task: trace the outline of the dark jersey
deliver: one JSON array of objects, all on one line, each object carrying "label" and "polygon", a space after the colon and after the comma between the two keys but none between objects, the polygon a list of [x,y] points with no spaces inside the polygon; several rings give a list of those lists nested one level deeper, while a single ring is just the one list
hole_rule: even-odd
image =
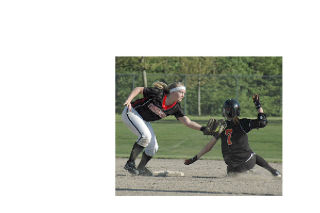
[{"label": "dark jersey", "polygon": [[145,87],[143,91],[144,98],[139,99],[131,103],[132,107],[138,112],[145,121],[154,121],[159,120],[165,117],[170,115],[174,115],[176,118],[183,117],[184,115],[182,111],[181,107],[179,103],[175,103],[169,106],[165,106],[165,102],[168,94],[167,94],[162,90],[161,89]]},{"label": "dark jersey", "polygon": [[225,162],[228,166],[235,167],[248,160],[250,156],[253,152],[249,146],[247,133],[254,128],[258,128],[256,120],[244,118],[239,120],[239,124],[235,124],[231,121],[227,121],[227,126],[224,132],[222,132],[220,136],[221,138],[221,146],[223,157]]}]

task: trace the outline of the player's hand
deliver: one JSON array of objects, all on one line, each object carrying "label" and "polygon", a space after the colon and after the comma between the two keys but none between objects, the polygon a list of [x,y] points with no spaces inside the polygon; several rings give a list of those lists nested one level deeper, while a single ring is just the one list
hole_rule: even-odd
[{"label": "player's hand", "polygon": [[216,128],[216,119],[212,118],[210,118],[207,123],[207,126],[202,126],[200,129],[200,131],[202,131],[204,135],[212,135],[213,133],[213,129]]},{"label": "player's hand", "polygon": [[212,135],[217,137],[223,132],[227,125],[225,121],[223,119],[217,120],[213,118],[210,118],[207,124],[207,126],[203,127],[202,126],[200,130],[203,132],[204,135]]},{"label": "player's hand", "polygon": [[196,154],[193,158],[187,159],[186,159],[184,163],[185,165],[189,165],[193,163],[198,160],[197,156]]},{"label": "player's hand", "polygon": [[259,95],[258,94],[254,94],[252,98],[253,100],[254,105],[255,103],[256,109],[259,109],[261,107]]},{"label": "player's hand", "polygon": [[123,105],[127,106],[129,111],[131,111],[131,107],[132,109],[131,105],[131,101],[127,100],[126,101]]},{"label": "player's hand", "polygon": [[211,135],[211,131],[210,128],[209,128],[206,126],[202,126],[200,129],[200,131],[202,131],[204,135]]}]

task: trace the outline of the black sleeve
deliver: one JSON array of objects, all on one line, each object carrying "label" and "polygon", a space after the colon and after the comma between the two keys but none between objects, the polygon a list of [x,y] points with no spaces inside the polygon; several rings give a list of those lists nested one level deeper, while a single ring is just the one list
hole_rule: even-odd
[{"label": "black sleeve", "polygon": [[254,128],[262,128],[266,126],[268,122],[265,114],[263,113],[258,113],[257,119],[255,119],[251,120],[251,126],[252,130]]},{"label": "black sleeve", "polygon": [[177,103],[177,109],[175,113],[174,114],[174,115],[176,118],[177,119],[181,117],[185,116],[182,110],[180,103]]},{"label": "black sleeve", "polygon": [[243,118],[244,119],[240,119],[240,125],[243,130],[247,133],[252,129],[252,121],[251,119]]}]

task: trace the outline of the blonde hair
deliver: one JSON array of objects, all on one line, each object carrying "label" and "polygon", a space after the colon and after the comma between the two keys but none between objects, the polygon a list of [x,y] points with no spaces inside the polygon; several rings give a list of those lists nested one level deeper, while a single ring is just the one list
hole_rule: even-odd
[{"label": "blonde hair", "polygon": [[160,89],[164,90],[167,93],[169,93],[170,89],[172,89],[180,86],[184,86],[185,85],[181,82],[175,82],[168,85],[166,83],[158,81],[157,81],[153,83],[152,86],[157,88]]},{"label": "blonde hair", "polygon": [[166,89],[168,86],[166,83],[158,81],[157,81],[153,83],[152,86],[157,88],[160,89]]},{"label": "blonde hair", "polygon": [[234,124],[237,124],[235,125],[239,124],[240,121],[238,117],[237,116],[232,119]]}]

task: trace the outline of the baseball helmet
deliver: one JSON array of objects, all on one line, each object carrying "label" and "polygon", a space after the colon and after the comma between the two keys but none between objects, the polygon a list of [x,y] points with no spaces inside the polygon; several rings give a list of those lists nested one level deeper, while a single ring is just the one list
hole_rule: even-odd
[{"label": "baseball helmet", "polygon": [[226,100],[223,106],[223,108],[222,112],[223,116],[227,118],[229,120],[233,119],[235,117],[240,115],[240,105],[238,101],[234,99],[230,99]]}]

